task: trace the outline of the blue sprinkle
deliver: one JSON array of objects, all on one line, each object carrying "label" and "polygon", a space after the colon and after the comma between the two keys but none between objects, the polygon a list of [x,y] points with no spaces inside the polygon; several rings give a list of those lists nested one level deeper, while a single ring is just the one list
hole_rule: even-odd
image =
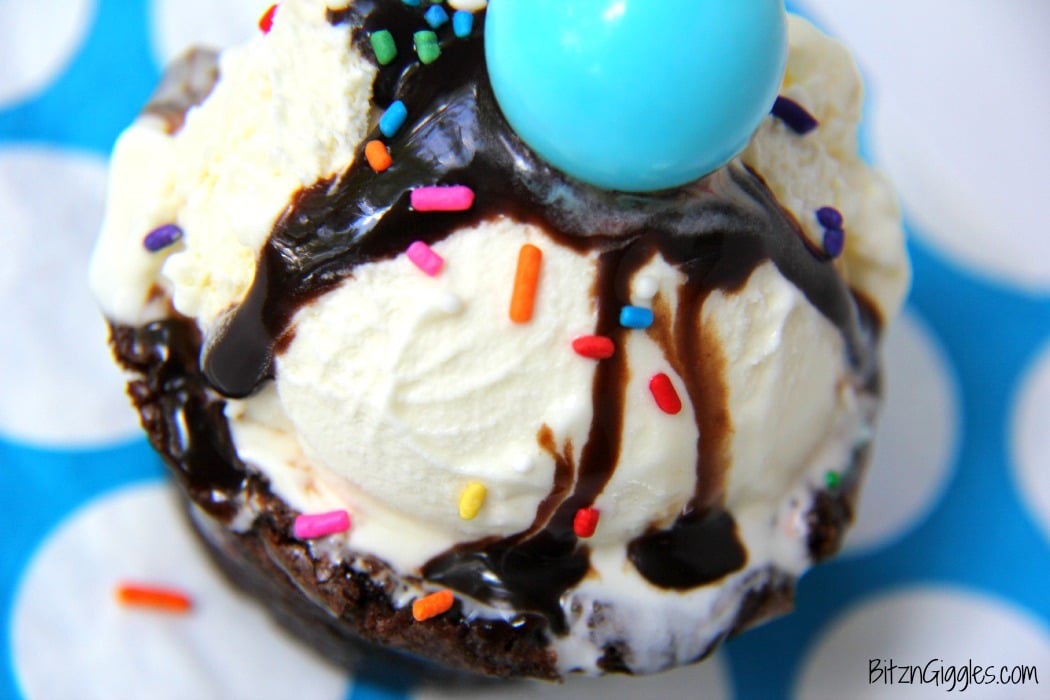
[{"label": "blue sprinkle", "polygon": [[843,230],[832,228],[827,228],[824,233],[823,244],[826,254],[832,258],[836,258],[840,256],[844,250],[845,234]]},{"label": "blue sprinkle", "polygon": [[820,208],[816,212],[816,217],[819,223],[826,229],[843,229],[843,216],[838,210],[829,206]]},{"label": "blue sprinkle", "polygon": [[783,96],[778,96],[772,109],[772,114],[783,121],[791,130],[800,135],[806,134],[818,127],[818,122],[806,109],[796,102]]},{"label": "blue sprinkle", "polygon": [[402,0],[403,4],[407,6],[413,7],[417,7],[421,5],[421,0]]},{"label": "blue sprinkle", "polygon": [[467,11],[459,10],[454,13],[452,19],[454,33],[457,38],[466,38],[470,36],[473,30],[474,18],[472,13]]},{"label": "blue sprinkle", "polygon": [[408,114],[407,109],[403,102],[399,100],[392,103],[384,113],[379,121],[379,128],[382,134],[387,138],[391,138],[401,129],[407,118]]},{"label": "blue sprinkle", "polygon": [[149,232],[144,239],[143,244],[146,250],[150,252],[156,252],[168,247],[180,240],[183,236],[183,232],[181,228],[174,224],[165,224]]},{"label": "blue sprinkle", "polygon": [[439,5],[432,5],[423,16],[432,29],[436,29],[444,25],[449,21],[449,17],[444,8]]},{"label": "blue sprinkle", "polygon": [[646,308],[633,306],[624,306],[621,311],[620,316],[620,323],[622,327],[637,329],[647,329],[654,323],[654,315],[652,310]]}]

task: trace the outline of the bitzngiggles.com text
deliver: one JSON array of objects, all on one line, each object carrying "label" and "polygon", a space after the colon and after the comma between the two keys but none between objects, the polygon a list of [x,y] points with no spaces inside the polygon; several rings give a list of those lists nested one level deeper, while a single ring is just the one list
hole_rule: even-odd
[{"label": "bitzngiggles.com text", "polygon": [[1015,686],[1039,684],[1038,668],[1033,665],[980,665],[971,659],[965,664],[951,664],[939,658],[933,658],[922,664],[898,664],[893,659],[877,658],[868,660],[868,685],[923,685],[943,688],[947,692],[957,691],[964,692],[973,686]]}]

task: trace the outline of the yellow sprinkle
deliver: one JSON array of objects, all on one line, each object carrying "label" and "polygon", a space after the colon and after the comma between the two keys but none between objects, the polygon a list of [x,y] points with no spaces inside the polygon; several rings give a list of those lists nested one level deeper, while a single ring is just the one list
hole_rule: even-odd
[{"label": "yellow sprinkle", "polygon": [[478,482],[471,482],[466,486],[461,495],[459,503],[459,514],[462,519],[467,520],[473,519],[479,512],[485,500],[487,493],[487,488],[482,484]]}]

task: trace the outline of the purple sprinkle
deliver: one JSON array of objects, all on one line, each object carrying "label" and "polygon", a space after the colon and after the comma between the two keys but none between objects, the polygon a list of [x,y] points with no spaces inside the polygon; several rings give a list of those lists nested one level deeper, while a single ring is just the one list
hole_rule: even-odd
[{"label": "purple sprinkle", "polygon": [[172,245],[183,237],[183,232],[181,228],[174,224],[165,224],[153,230],[147,234],[143,242],[145,249],[150,252],[156,252]]},{"label": "purple sprinkle", "polygon": [[844,221],[842,214],[836,209],[829,206],[820,208],[816,212],[816,217],[819,223],[826,229],[835,229],[842,230]]},{"label": "purple sprinkle", "polygon": [[823,245],[826,254],[832,258],[836,258],[840,256],[844,250],[845,234],[843,230],[830,228],[824,231]]},{"label": "purple sprinkle", "polygon": [[818,127],[818,122],[806,109],[796,102],[784,96],[778,96],[772,109],[772,114],[783,121],[791,130],[800,135],[806,134]]}]

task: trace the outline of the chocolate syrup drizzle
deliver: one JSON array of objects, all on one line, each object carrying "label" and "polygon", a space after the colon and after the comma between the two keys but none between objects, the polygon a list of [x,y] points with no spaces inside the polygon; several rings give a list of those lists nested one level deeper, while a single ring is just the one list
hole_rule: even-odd
[{"label": "chocolate syrup drizzle", "polygon": [[218,519],[227,520],[236,514],[236,497],[246,483],[248,471],[237,455],[224,414],[224,403],[211,395],[207,383],[198,370],[199,333],[195,324],[184,317],[137,326],[112,326],[111,343],[123,366],[138,376],[128,384],[128,393],[139,412],[142,423],[155,450],[163,456],[187,494],[201,507]]},{"label": "chocolate syrup drizzle", "polygon": [[[556,633],[566,629],[560,598],[589,572],[589,550],[571,530],[574,512],[595,502],[612,476],[621,451],[629,370],[625,330],[618,323],[619,308],[629,302],[630,279],[657,254],[685,274],[673,319],[666,300],[656,299],[658,321],[649,332],[686,386],[699,430],[696,489],[687,507],[670,527],[652,530],[628,544],[628,556],[642,575],[657,586],[685,590],[715,582],[747,562],[732,516],[722,508],[730,422],[722,373],[727,359],[700,322],[700,308],[712,290],[739,291],[758,265],[770,260],[842,334],[849,361],[862,383],[874,382],[878,372],[872,346],[880,322],[850,291],[826,257],[808,247],[796,221],[780,207],[760,177],[735,162],[688,186],[655,193],[631,194],[600,190],[578,182],[549,167],[521,142],[501,115],[488,82],[483,50],[484,14],[479,12],[471,39],[456,39],[447,25],[438,32],[443,55],[427,67],[415,60],[411,33],[427,28],[420,11],[397,0],[360,0],[344,10],[327,12],[330,23],[352,25],[354,48],[370,57],[369,32],[387,28],[395,38],[399,58],[379,70],[373,87],[375,104],[382,109],[398,98],[407,105],[410,120],[388,144],[395,164],[383,174],[373,173],[363,155],[364,143],[383,136],[373,127],[347,171],[300,191],[279,220],[259,258],[255,279],[243,302],[231,309],[218,332],[204,342],[203,372],[214,389],[229,397],[245,397],[274,375],[273,359],[294,337],[293,315],[299,308],[351,277],[357,265],[396,257],[417,239],[433,244],[458,230],[503,217],[540,227],[557,243],[581,252],[598,251],[596,334],[611,337],[621,351],[597,365],[592,391],[593,421],[577,465],[571,462],[571,445],[559,451],[548,431],[537,436],[541,446],[556,457],[556,479],[530,527],[515,535],[460,544],[424,565],[423,575],[486,602],[502,602],[547,616]],[[468,212],[420,213],[410,210],[408,193],[416,186],[466,184],[476,191],[476,205]]]}]

